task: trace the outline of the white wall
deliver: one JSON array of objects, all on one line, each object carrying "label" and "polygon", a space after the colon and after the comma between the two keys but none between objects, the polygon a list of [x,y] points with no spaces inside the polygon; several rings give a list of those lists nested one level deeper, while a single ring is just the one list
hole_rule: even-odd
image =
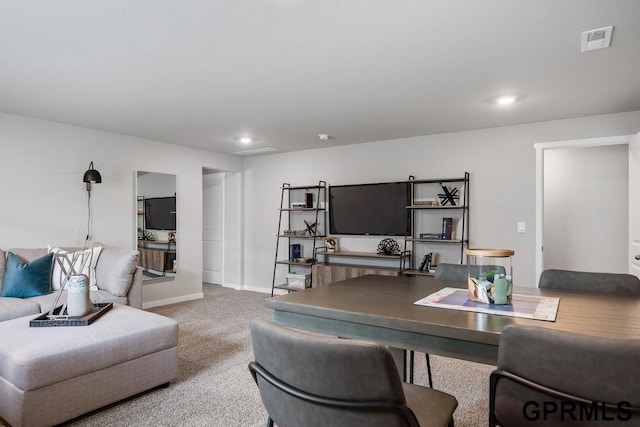
[{"label": "white wall", "polygon": [[611,146],[545,150],[544,159],[544,269],[554,268],[584,271],[626,273],[628,272],[628,159],[628,145],[615,145]]},{"label": "white wall", "polygon": [[[252,157],[245,160],[245,213],[244,282],[247,289],[270,291],[271,286],[281,186],[283,182],[299,185],[313,184],[322,179],[333,185],[344,184],[404,180],[411,174],[420,179],[443,177],[460,177],[465,170],[471,173],[470,198],[471,210],[470,229],[471,247],[509,248],[515,250],[513,261],[515,285],[535,287],[535,143],[636,133],[640,128],[640,111],[627,113],[598,116],[419,137]],[[369,238],[362,241],[362,250],[374,251],[380,238]],[[526,221],[527,233],[516,234],[517,221]],[[356,242],[348,243],[356,250]]]},{"label": "white wall", "polygon": [[144,285],[143,296],[145,307],[197,297],[202,294],[202,167],[241,172],[243,160],[236,157],[159,142],[0,113],[0,198],[2,205],[0,212],[0,248],[22,247],[73,246],[83,245],[86,229],[86,193],[82,177],[91,160],[102,176],[103,182],[93,186],[92,196],[93,216],[92,240],[127,248],[135,248],[135,224],[133,182],[135,170],[172,174],[177,176],[178,210],[179,214],[177,227],[180,264],[176,281]]}]

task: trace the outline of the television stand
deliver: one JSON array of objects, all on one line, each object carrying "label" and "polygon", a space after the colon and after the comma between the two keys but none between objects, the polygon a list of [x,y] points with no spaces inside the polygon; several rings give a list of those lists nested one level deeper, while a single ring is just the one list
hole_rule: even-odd
[{"label": "television stand", "polygon": [[[325,262],[313,264],[312,283],[312,287],[320,286],[339,281],[366,275],[400,276],[404,268],[405,261],[409,258],[410,254],[406,251],[398,254],[388,255],[371,252],[343,251],[327,251],[320,248],[316,253],[316,257],[321,256],[325,257]],[[330,257],[336,257],[360,259],[365,258],[375,260],[390,260],[399,262],[399,267],[362,265],[345,263],[332,263],[328,261]]]},{"label": "television stand", "polygon": [[151,270],[161,272],[163,276],[167,273],[176,273],[173,265],[176,258],[175,242],[163,241],[147,241],[139,240],[138,245],[138,251],[140,252],[139,265],[146,270]]}]

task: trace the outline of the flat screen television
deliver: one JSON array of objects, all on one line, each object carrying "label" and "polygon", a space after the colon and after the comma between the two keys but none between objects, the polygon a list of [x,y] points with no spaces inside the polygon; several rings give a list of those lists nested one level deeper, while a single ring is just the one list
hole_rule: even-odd
[{"label": "flat screen television", "polygon": [[405,208],[409,203],[409,185],[405,182],[329,186],[329,221],[331,234],[364,235],[405,236],[410,234],[409,210]]},{"label": "flat screen television", "polygon": [[145,209],[145,228],[152,230],[165,230],[176,231],[176,197],[170,197],[148,198],[144,199]]}]

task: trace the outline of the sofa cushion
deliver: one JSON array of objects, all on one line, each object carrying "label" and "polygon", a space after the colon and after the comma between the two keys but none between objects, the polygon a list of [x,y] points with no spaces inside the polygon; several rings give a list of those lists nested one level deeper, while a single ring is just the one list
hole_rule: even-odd
[{"label": "sofa cushion", "polygon": [[0,322],[20,317],[32,315],[36,315],[40,313],[40,305],[31,299],[11,298],[0,298]]},{"label": "sofa cushion", "polygon": [[47,251],[43,248],[37,249],[11,248],[3,252],[0,249],[0,255],[2,255],[0,258],[0,291],[2,288],[2,284],[6,267],[6,253],[10,251],[19,256],[24,260],[29,262],[33,260],[42,256],[46,255]]},{"label": "sofa cushion", "polygon": [[47,248],[11,248],[6,251],[11,252],[17,255],[25,261],[30,262],[34,260],[47,254]]},{"label": "sofa cushion", "polygon": [[12,252],[8,252],[6,262],[6,269],[3,281],[2,289],[0,296],[4,297],[25,298],[47,294],[50,290],[50,284],[53,254],[48,254],[29,262],[25,262],[18,256]]},{"label": "sofa cushion", "polygon": [[130,289],[135,271],[138,263],[139,255],[138,251],[127,250],[107,245],[102,245],[102,250],[100,256],[100,260],[96,267],[96,279],[98,289],[107,291],[116,296],[125,297]]},{"label": "sofa cushion", "polygon": [[[89,277],[91,290],[98,290],[96,278],[95,270],[102,247],[98,246],[77,251],[70,251],[56,247],[49,247],[48,251],[56,255],[65,255],[65,258],[61,258],[67,273],[70,271],[72,259],[75,259],[74,268],[75,274],[83,274]],[[59,262],[54,259],[51,286],[52,290],[59,290],[65,278],[65,274],[62,267]]]}]

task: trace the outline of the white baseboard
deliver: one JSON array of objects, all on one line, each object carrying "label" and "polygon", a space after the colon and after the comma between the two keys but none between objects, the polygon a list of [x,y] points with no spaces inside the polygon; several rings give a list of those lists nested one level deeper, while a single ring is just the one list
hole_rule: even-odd
[{"label": "white baseboard", "polygon": [[[271,292],[271,288],[267,288],[254,286],[248,286],[246,285],[241,288],[243,290],[257,292],[270,294]],[[280,290],[275,290],[278,291]]]},{"label": "white baseboard", "polygon": [[178,297],[161,300],[152,301],[143,303],[142,306],[143,309],[147,309],[157,307],[178,303],[194,300],[200,299],[204,298],[204,294],[202,292],[198,293],[189,295],[185,295]]}]

